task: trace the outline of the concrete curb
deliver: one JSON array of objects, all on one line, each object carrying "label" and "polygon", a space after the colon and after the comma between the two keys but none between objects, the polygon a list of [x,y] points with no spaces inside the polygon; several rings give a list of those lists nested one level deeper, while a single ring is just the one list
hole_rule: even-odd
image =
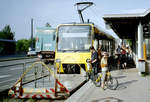
[{"label": "concrete curb", "polygon": [[92,83],[89,81],[85,84],[78,90],[73,94],[66,100],[63,102],[79,102],[79,98],[80,100],[84,94],[85,94],[88,89],[92,87]]}]

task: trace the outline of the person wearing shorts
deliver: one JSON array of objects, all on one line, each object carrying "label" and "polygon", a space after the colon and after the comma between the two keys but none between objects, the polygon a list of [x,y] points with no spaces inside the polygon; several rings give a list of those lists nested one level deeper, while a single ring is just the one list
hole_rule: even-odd
[{"label": "person wearing shorts", "polygon": [[101,60],[101,65],[102,77],[102,81],[101,84],[102,82],[101,86],[103,90],[104,89],[104,85],[107,71],[108,71],[108,54],[109,53],[105,52],[104,51],[103,56]]}]

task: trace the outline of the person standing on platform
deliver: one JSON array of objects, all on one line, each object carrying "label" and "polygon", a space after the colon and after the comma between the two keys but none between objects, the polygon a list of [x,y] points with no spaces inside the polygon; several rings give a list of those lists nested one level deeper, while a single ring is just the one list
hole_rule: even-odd
[{"label": "person standing on platform", "polygon": [[103,56],[101,60],[101,64],[102,76],[102,83],[101,81],[102,85],[101,83],[101,88],[104,89],[104,85],[107,71],[108,71],[108,54],[109,53],[105,52],[104,51]]},{"label": "person standing on platform", "polygon": [[95,80],[94,77],[98,72],[98,62],[99,62],[98,58],[98,54],[94,47],[92,46],[88,49],[90,49],[91,55],[91,59],[90,63],[92,64],[92,72],[91,79],[94,80]]},{"label": "person standing on platform", "polygon": [[122,58],[121,53],[122,50],[120,45],[119,44],[116,50],[116,53],[115,53],[117,56],[117,60],[116,58],[117,62],[117,65],[118,69],[121,69],[121,56]]}]

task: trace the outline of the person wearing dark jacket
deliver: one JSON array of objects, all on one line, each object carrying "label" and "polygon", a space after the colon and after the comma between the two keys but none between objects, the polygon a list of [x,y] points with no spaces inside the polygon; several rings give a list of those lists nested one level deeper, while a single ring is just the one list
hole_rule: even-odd
[{"label": "person wearing dark jacket", "polygon": [[88,49],[90,49],[91,55],[91,61],[90,61],[92,65],[92,69],[93,75],[91,76],[93,81],[94,80],[95,80],[93,76],[95,76],[98,72],[98,65],[99,61],[98,58],[98,54],[96,50],[95,50],[93,46],[92,46]]}]

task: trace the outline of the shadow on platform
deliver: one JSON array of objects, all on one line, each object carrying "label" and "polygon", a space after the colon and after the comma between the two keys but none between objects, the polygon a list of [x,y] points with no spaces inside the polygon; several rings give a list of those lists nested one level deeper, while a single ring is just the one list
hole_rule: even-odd
[{"label": "shadow on platform", "polygon": [[117,90],[122,90],[126,88],[127,88],[128,85],[138,81],[139,80],[133,80],[129,81],[120,83],[119,84],[117,88]]},{"label": "shadow on platform", "polygon": [[108,98],[103,98],[91,101],[92,102],[122,102],[124,101],[117,98],[111,97],[106,97]]}]

